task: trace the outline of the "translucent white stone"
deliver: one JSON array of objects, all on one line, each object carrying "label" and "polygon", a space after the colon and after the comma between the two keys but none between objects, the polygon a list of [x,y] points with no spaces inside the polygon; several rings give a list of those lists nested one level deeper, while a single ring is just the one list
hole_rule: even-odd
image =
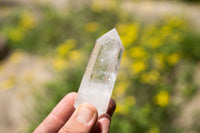
[{"label": "translucent white stone", "polygon": [[106,113],[110,99],[115,82],[120,63],[124,48],[122,44],[121,40],[115,28],[114,28],[99,38],[96,42],[92,52],[90,58],[89,62],[81,82],[76,100],[74,105],[76,109],[80,104],[85,103],[89,103],[95,106],[97,109],[99,115]]}]

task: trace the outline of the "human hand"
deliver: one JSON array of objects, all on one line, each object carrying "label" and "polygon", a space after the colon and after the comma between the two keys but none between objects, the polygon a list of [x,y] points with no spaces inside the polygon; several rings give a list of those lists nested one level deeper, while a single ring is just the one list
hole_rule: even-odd
[{"label": "human hand", "polygon": [[108,133],[109,131],[110,124],[111,120],[111,117],[116,107],[116,102],[112,99],[111,98],[108,108],[107,113],[104,114],[98,117],[98,114],[96,109],[93,105],[86,103],[82,104],[75,110],[74,105],[73,107],[77,94],[78,93],[73,92],[68,94],[56,105],[56,106],[51,112],[35,130],[34,133],[58,133],[56,132],[63,133]]}]

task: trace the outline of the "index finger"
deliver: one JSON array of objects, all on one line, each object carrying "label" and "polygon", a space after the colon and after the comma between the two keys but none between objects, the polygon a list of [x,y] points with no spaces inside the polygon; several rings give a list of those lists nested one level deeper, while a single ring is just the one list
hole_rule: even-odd
[{"label": "index finger", "polygon": [[51,112],[44,120],[35,130],[34,133],[49,132],[49,133],[58,132],[59,130],[66,122],[70,117],[74,111],[75,109],[73,105],[77,95],[77,93],[73,92],[68,94],[56,105],[56,106]]}]

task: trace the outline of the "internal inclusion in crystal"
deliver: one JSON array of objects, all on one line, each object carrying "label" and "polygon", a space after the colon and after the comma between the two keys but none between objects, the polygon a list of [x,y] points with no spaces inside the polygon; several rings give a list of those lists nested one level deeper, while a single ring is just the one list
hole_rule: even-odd
[{"label": "internal inclusion in crystal", "polygon": [[81,83],[75,103],[75,107],[78,107],[79,104],[87,102],[88,103],[92,104],[97,108],[99,115],[100,115],[106,112],[112,92],[116,78],[123,51],[124,49],[119,36],[115,28],[111,30],[98,39],[97,40],[94,47],[84,75]]}]

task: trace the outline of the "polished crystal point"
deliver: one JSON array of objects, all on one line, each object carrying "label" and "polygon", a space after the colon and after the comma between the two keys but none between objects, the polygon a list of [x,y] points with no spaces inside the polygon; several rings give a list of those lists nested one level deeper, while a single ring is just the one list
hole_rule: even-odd
[{"label": "polished crystal point", "polygon": [[121,40],[115,28],[114,28],[99,38],[97,40],[91,54],[89,62],[83,77],[79,88],[78,93],[78,94],[74,105],[76,109],[80,104],[85,103],[89,103],[95,106],[97,109],[99,115],[106,113],[110,99],[115,82],[120,63],[124,48],[122,44]]}]

